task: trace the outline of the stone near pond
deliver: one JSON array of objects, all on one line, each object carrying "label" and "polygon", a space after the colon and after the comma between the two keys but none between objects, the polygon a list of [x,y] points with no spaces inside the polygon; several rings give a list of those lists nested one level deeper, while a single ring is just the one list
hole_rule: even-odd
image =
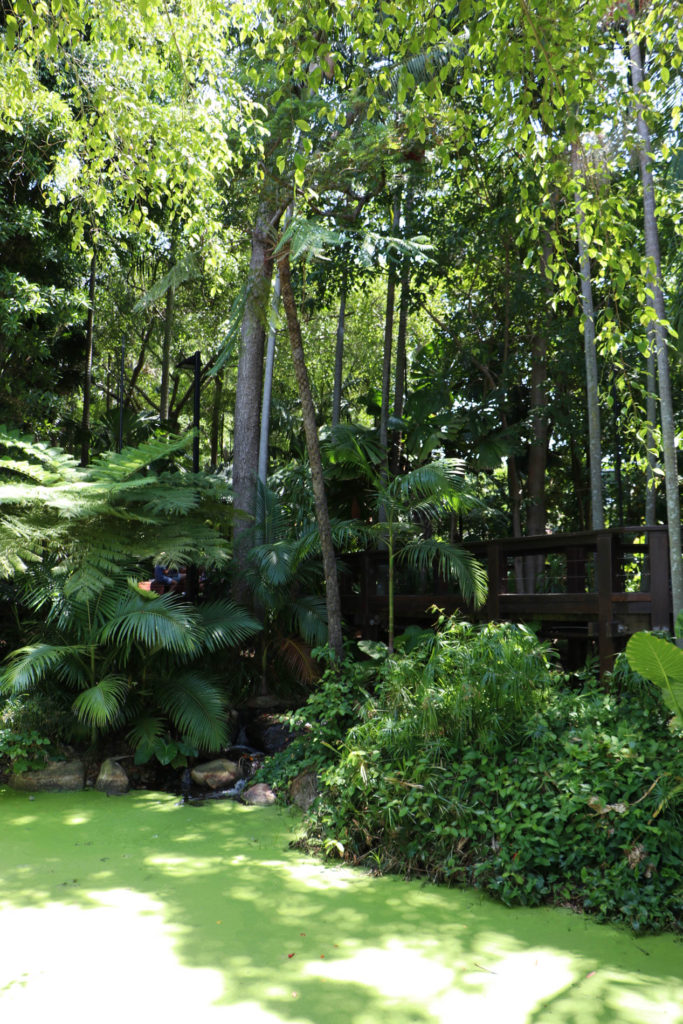
[{"label": "stone near pond", "polygon": [[270,754],[283,750],[293,739],[293,734],[286,724],[279,721],[276,715],[263,713],[247,723],[245,727],[245,732],[249,743],[260,751]]},{"label": "stone near pond", "polygon": [[127,774],[123,767],[114,759],[108,758],[102,763],[95,786],[97,790],[104,792],[108,795],[121,795],[127,793],[130,787],[129,779]]},{"label": "stone near pond", "polygon": [[83,790],[85,782],[85,767],[83,762],[79,760],[47,762],[45,768],[34,771],[29,771],[11,776],[9,780],[10,786],[17,790],[33,792],[54,792]]},{"label": "stone near pond", "polygon": [[257,783],[252,786],[241,794],[241,800],[245,803],[254,806],[267,806],[276,803],[276,795],[268,784],[264,783]]},{"label": "stone near pond", "polygon": [[298,774],[290,785],[289,796],[289,800],[304,811],[308,810],[314,802],[319,794],[319,789],[318,778],[315,772],[307,769]]},{"label": "stone near pond", "polygon": [[242,777],[239,766],[233,761],[225,759],[216,759],[191,769],[191,779],[199,785],[205,786],[214,790],[229,788],[236,781]]}]

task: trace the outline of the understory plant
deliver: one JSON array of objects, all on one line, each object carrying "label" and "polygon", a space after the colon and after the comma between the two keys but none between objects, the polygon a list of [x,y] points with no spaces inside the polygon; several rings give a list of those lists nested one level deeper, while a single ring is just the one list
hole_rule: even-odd
[{"label": "understory plant", "polygon": [[[376,870],[398,872],[444,883],[476,886],[509,904],[535,905],[553,903],[588,911],[602,920],[622,921],[638,932],[682,928],[683,808],[677,786],[682,772],[680,743],[667,726],[667,708],[654,700],[638,701],[641,683],[622,671],[619,694],[608,692],[593,680],[577,691],[548,661],[546,649],[527,631],[493,624],[479,629],[454,621],[430,639],[411,633],[393,658],[382,657],[347,713],[341,735],[331,736],[336,726],[333,693],[345,694],[344,682],[329,680],[329,699],[301,710],[298,723],[308,729],[296,742],[320,775],[321,795],[309,814],[305,846]],[[288,778],[295,774],[296,764],[280,766]]]},{"label": "understory plant", "polygon": [[25,602],[45,618],[35,629],[35,641],[11,653],[0,672],[0,689],[13,696],[37,687],[59,687],[73,693],[71,708],[75,719],[88,729],[93,740],[107,732],[125,730],[141,761],[155,754],[167,760],[171,741],[182,755],[183,745],[189,749],[216,750],[225,742],[226,690],[210,662],[213,656],[252,637],[259,625],[244,609],[224,600],[195,606],[170,593],[162,595],[141,591],[135,580],[115,578],[96,595],[75,593],[58,574],[42,571],[25,582]]},{"label": "understory plant", "polygon": [[85,728],[92,739],[110,731],[126,732],[141,761],[155,755],[164,762],[182,760],[190,751],[218,749],[226,738],[225,714],[229,669],[221,661],[222,653],[252,637],[261,627],[246,610],[222,599],[194,605],[173,594],[159,595],[139,589],[138,579],[149,574],[152,563],[200,566],[209,572],[229,563],[231,551],[220,529],[229,511],[226,488],[219,479],[184,472],[175,464],[188,439],[152,439],[118,453],[105,453],[86,469],[64,452],[0,428],[0,574],[12,585],[24,642],[8,655],[0,672],[0,689],[12,696],[33,691],[48,700],[68,692],[72,722]]}]

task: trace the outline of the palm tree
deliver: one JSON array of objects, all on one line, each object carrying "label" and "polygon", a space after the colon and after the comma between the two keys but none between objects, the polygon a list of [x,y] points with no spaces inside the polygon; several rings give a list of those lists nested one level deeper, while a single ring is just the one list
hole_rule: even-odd
[{"label": "palm tree", "polygon": [[52,572],[50,566],[42,566],[28,574],[22,585],[24,603],[43,617],[30,644],[12,652],[0,674],[0,689],[14,695],[46,683],[66,688],[75,694],[71,707],[77,721],[89,727],[93,741],[102,733],[127,728],[128,738],[145,760],[168,738],[177,737],[188,747],[216,751],[226,740],[225,696],[220,686],[206,670],[207,659],[216,652],[246,641],[260,628],[257,622],[244,610],[225,600],[196,607],[171,594],[161,595],[140,591],[136,581],[118,576],[96,594],[76,592],[69,585],[69,579]]},{"label": "palm tree", "polygon": [[337,474],[347,475],[352,472],[357,480],[364,480],[372,489],[372,500],[376,510],[371,524],[355,524],[354,532],[356,539],[362,535],[388,554],[388,649],[393,653],[395,571],[397,564],[419,571],[430,571],[436,566],[441,576],[457,584],[465,600],[478,607],[485,601],[487,584],[486,571],[466,549],[436,536],[425,536],[424,527],[435,528],[443,516],[465,511],[476,502],[464,489],[464,461],[457,459],[444,459],[419,466],[404,474],[389,479],[376,449],[362,433],[352,427],[340,426],[333,431],[324,446],[326,458],[336,467]]}]

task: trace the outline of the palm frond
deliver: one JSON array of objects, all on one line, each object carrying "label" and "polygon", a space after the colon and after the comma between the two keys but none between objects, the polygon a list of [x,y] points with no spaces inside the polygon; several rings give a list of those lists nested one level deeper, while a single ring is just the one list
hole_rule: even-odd
[{"label": "palm frond", "polygon": [[199,620],[204,648],[209,653],[240,644],[251,637],[262,628],[261,624],[245,609],[227,600],[204,603],[199,609]]},{"label": "palm frond", "polygon": [[100,635],[103,642],[114,641],[121,643],[136,643],[151,650],[158,649],[166,650],[184,658],[190,658],[199,654],[201,650],[196,610],[192,606],[179,602],[173,594],[160,595],[157,601],[149,602],[132,594],[121,603],[116,614],[111,617],[103,627]]},{"label": "palm frond", "polygon": [[145,311],[161,299],[169,289],[175,288],[184,283],[200,276],[201,272],[196,255],[191,252],[174,264],[165,276],[153,284],[150,288],[138,301],[132,309],[134,315]]},{"label": "palm frond", "polygon": [[419,571],[431,571],[436,561],[439,573],[444,578],[456,581],[465,600],[479,607],[486,600],[487,586],[487,574],[485,569],[474,557],[471,553],[460,547],[449,542],[436,539],[413,538],[397,552],[396,559],[398,563],[407,565]]},{"label": "palm frond", "polygon": [[338,424],[321,437],[321,452],[325,459],[328,475],[345,479],[352,475],[354,479],[361,479],[376,482],[377,473],[383,461],[383,453],[374,431],[351,424]]},{"label": "palm frond", "polygon": [[118,675],[111,675],[99,680],[97,684],[82,692],[74,699],[73,708],[78,719],[86,724],[100,728],[113,725],[120,715],[122,707],[128,692],[129,686],[125,677]]},{"label": "palm frond", "polygon": [[304,595],[295,597],[290,608],[292,618],[301,637],[311,646],[319,646],[325,643],[327,639],[328,624],[326,603],[324,598],[314,595]]},{"label": "palm frond", "polygon": [[217,750],[225,743],[227,734],[224,703],[220,691],[202,675],[189,671],[172,674],[157,691],[157,700],[181,734],[193,745],[204,750]]},{"label": "palm frond", "polygon": [[128,740],[135,749],[143,745],[147,745],[151,748],[155,740],[164,734],[167,728],[167,725],[164,719],[157,715],[148,714],[137,718],[127,735]]},{"label": "palm frond", "polygon": [[76,645],[64,646],[49,644],[41,644],[33,646],[28,646],[15,650],[7,659],[6,666],[0,674],[0,690],[16,693],[26,691],[50,672],[62,668],[71,657],[85,654],[89,648],[85,645]]},{"label": "palm frond", "polygon": [[252,565],[265,585],[273,587],[281,587],[291,583],[294,574],[293,567],[295,556],[293,545],[290,541],[283,540],[268,544],[259,545],[251,549],[249,553],[249,558]]},{"label": "palm frond", "polygon": [[295,637],[289,636],[280,640],[277,650],[280,657],[295,679],[309,686],[313,685],[320,677],[317,666],[311,655],[310,646]]}]

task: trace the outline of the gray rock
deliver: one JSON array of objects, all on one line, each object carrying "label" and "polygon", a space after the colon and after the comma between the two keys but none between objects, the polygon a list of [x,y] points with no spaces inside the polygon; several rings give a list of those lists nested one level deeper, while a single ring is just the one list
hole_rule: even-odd
[{"label": "gray rock", "polygon": [[225,759],[217,759],[192,768],[191,779],[199,785],[203,785],[215,790],[228,788],[242,776],[239,766],[235,762]]},{"label": "gray rock", "polygon": [[277,715],[263,713],[246,724],[245,731],[249,743],[257,749],[268,754],[276,753],[284,749],[293,739],[294,735],[287,725],[279,720]]},{"label": "gray rock", "polygon": [[84,789],[85,779],[85,768],[83,762],[79,760],[58,762],[48,762],[43,769],[16,774],[10,777],[9,783],[12,788],[23,791],[38,792],[76,791]]},{"label": "gray rock", "polygon": [[95,786],[97,790],[107,793],[109,795],[121,795],[129,791],[130,785],[127,774],[123,767],[114,759],[108,758],[102,763]]},{"label": "gray rock", "polygon": [[244,803],[255,806],[266,806],[276,803],[276,795],[267,783],[256,783],[244,792],[242,794],[241,798]]},{"label": "gray rock", "polygon": [[301,808],[302,810],[307,811],[314,802],[319,794],[318,778],[315,772],[307,769],[298,774],[290,785],[289,796],[290,802]]}]

